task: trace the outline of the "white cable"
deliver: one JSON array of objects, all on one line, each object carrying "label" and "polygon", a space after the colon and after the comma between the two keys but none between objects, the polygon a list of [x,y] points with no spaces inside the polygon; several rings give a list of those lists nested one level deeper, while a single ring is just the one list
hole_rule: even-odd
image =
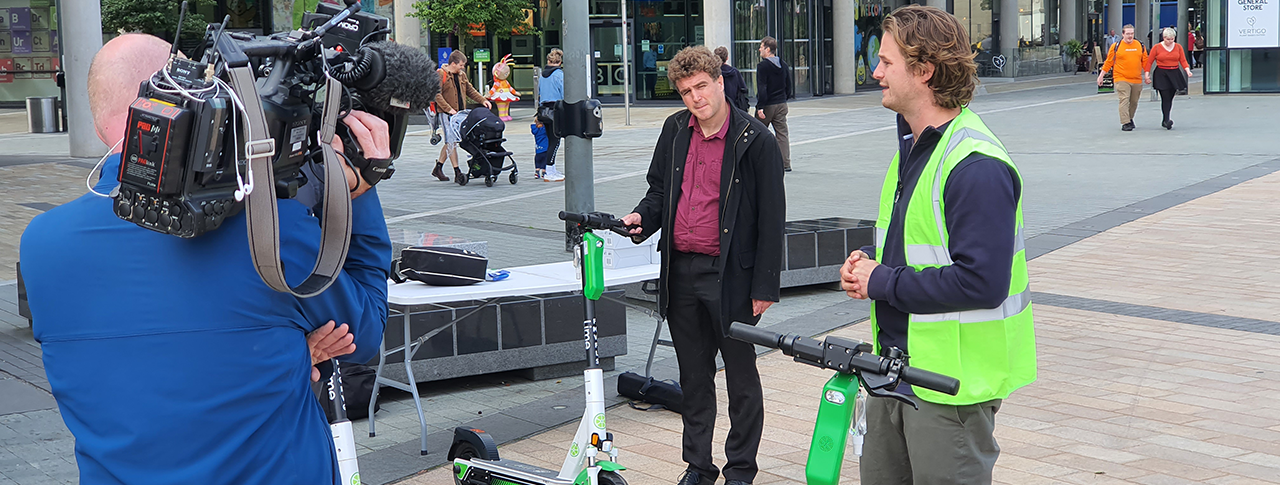
[{"label": "white cable", "polygon": [[[245,183],[239,169],[239,153],[238,148],[235,149],[234,158],[234,168],[236,175],[238,189],[235,193],[235,197],[237,201],[241,201],[254,191],[253,170],[246,145],[245,153],[246,171],[249,181]],[[243,128],[248,134],[249,130],[248,122],[249,123],[247,110],[244,106],[242,101],[236,92],[224,81],[220,79],[216,79],[218,85],[226,88],[234,105],[241,114]],[[233,124],[233,147],[239,147],[238,138],[238,133],[234,128],[234,121]]]},{"label": "white cable", "polygon": [[91,193],[100,197],[111,198],[110,195],[97,192],[91,184],[90,181],[95,173],[98,173],[107,158],[114,153],[116,147],[119,147],[124,140],[123,136],[116,144],[112,146],[94,167],[87,177],[85,183],[90,193]]}]

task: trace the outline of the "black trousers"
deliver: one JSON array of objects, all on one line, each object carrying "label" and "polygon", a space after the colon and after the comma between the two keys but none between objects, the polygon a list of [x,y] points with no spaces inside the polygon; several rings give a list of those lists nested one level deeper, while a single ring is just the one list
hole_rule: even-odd
[{"label": "black trousers", "polygon": [[684,397],[683,430],[683,458],[689,468],[714,483],[720,473],[712,460],[712,441],[717,411],[715,381],[717,352],[724,358],[731,428],[725,443],[726,463],[723,470],[724,479],[752,482],[758,472],[757,455],[762,434],[764,413],[762,389],[753,345],[725,337],[720,312],[721,290],[718,268],[718,257],[673,252],[668,284],[669,298],[667,318],[680,369],[680,382]]}]

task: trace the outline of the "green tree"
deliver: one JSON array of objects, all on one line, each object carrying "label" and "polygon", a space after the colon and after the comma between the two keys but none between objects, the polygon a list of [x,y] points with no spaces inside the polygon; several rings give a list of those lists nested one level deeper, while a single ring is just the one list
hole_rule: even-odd
[{"label": "green tree", "polygon": [[[102,26],[104,33],[113,34],[120,32],[138,32],[154,35],[168,41],[173,42],[173,34],[178,24],[181,0],[101,0]],[[203,16],[195,12],[196,7],[203,4],[209,0],[188,0],[188,10],[182,24],[182,39],[195,39],[203,36],[208,22]]]},{"label": "green tree", "polygon": [[414,13],[409,14],[428,23],[432,31],[450,33],[458,39],[458,49],[468,52],[471,25],[483,26],[487,34],[491,34],[501,38],[508,38],[513,35],[536,35],[537,31],[525,23],[526,17],[524,10],[534,8],[530,0],[424,0],[413,3]]}]

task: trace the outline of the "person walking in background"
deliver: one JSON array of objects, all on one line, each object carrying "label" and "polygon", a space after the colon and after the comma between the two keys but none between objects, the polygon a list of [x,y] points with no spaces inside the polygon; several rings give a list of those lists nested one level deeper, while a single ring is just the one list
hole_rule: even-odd
[{"label": "person walking in background", "polygon": [[1105,43],[1105,48],[1108,53],[1113,45],[1120,41],[1121,37],[1115,33],[1114,29],[1110,29],[1109,34],[1104,37]]},{"label": "person walking in background", "polygon": [[1196,61],[1197,67],[1204,67],[1204,32],[1196,30],[1196,42],[1192,42],[1195,47],[1196,45],[1196,55],[1192,56],[1192,60]]},{"label": "person walking in background", "polygon": [[1186,46],[1187,52],[1187,60],[1191,69],[1195,69],[1197,67],[1197,63],[1195,57],[1197,35],[1194,30],[1188,30],[1187,39],[1188,42]]},{"label": "person walking in background", "polygon": [[538,90],[539,102],[536,116],[545,129],[548,145],[541,163],[535,156],[535,177],[547,182],[558,182],[564,180],[564,175],[557,170],[555,165],[560,139],[555,133],[555,121],[552,116],[555,103],[563,100],[564,94],[563,50],[554,47],[546,56],[546,65],[538,79],[539,83]]},{"label": "person walking in background", "polygon": [[792,91],[792,83],[789,66],[777,56],[778,41],[769,35],[762,39],[758,50],[763,60],[757,65],[756,77],[757,81],[757,102],[755,115],[767,126],[772,126],[783,158],[785,172],[792,172],[789,144],[789,132],[786,117],[788,113],[787,99]]},{"label": "person walking in background", "polygon": [[937,8],[912,5],[895,10],[884,19],[878,66],[873,75],[883,89],[882,105],[897,113],[898,146],[882,184],[874,244],[852,252],[841,269],[842,287],[851,298],[872,300],[871,319],[874,350],[880,356],[893,347],[910,355],[913,367],[957,378],[962,384],[955,396],[902,384],[895,391],[913,396],[919,410],[894,399],[871,398],[866,401],[866,441],[860,461],[861,484],[990,484],[1000,449],[994,436],[997,411],[1012,392],[1036,380],[1036,346],[1025,252],[1021,177],[1006,148],[978,115],[967,108],[976,86],[974,55],[970,52],[966,27],[950,14]]},{"label": "person walking in background", "polygon": [[1113,71],[1114,89],[1118,96],[1121,127],[1122,131],[1132,131],[1135,127],[1133,122],[1142,88],[1144,67],[1147,63],[1147,53],[1143,45],[1134,39],[1134,25],[1125,25],[1122,30],[1123,36],[1121,41],[1113,44],[1100,74],[1097,79],[1097,84],[1101,86],[1107,71]]},{"label": "person walking in background", "polygon": [[740,72],[729,63],[729,50],[724,46],[718,46],[714,52],[722,61],[721,70],[721,75],[724,80],[724,89],[726,97],[730,102],[732,106],[745,112],[749,109],[748,89]]},{"label": "person walking in background", "polygon": [[457,148],[461,140],[460,127],[466,116],[466,102],[468,98],[491,109],[491,104],[468,80],[465,68],[468,59],[461,51],[455,50],[449,56],[448,63],[439,70],[441,78],[441,90],[436,96],[435,102],[436,108],[448,116],[444,122],[445,142],[432,174],[442,181],[448,181],[442,170],[444,159],[448,158],[453,167],[455,174],[454,181],[463,186],[469,171],[460,170],[458,161]]},{"label": "person walking in background", "polygon": [[545,175],[546,159],[549,146],[547,130],[545,126],[535,116],[535,120],[531,127],[531,132],[534,137],[535,143],[535,179],[543,179]]},{"label": "person walking in background", "polygon": [[[1160,94],[1163,119],[1162,124],[1167,130],[1171,130],[1173,125],[1170,115],[1173,99],[1178,91],[1187,89],[1187,80],[1191,77],[1193,72],[1186,59],[1183,47],[1175,42],[1176,32],[1173,28],[1165,28],[1162,35],[1163,41],[1152,48],[1150,54],[1144,64],[1144,81],[1149,84],[1153,84],[1153,88]],[[1154,73],[1150,72],[1153,62],[1156,66]],[[1184,69],[1187,77],[1183,77],[1179,69]]]}]

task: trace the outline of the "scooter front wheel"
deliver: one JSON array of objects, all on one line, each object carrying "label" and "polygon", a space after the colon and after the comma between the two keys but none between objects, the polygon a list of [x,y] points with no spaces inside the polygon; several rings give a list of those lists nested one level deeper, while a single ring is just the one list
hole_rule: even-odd
[{"label": "scooter front wheel", "polygon": [[622,476],[615,472],[609,471],[601,471],[598,475],[598,485],[627,485],[626,481]]}]

